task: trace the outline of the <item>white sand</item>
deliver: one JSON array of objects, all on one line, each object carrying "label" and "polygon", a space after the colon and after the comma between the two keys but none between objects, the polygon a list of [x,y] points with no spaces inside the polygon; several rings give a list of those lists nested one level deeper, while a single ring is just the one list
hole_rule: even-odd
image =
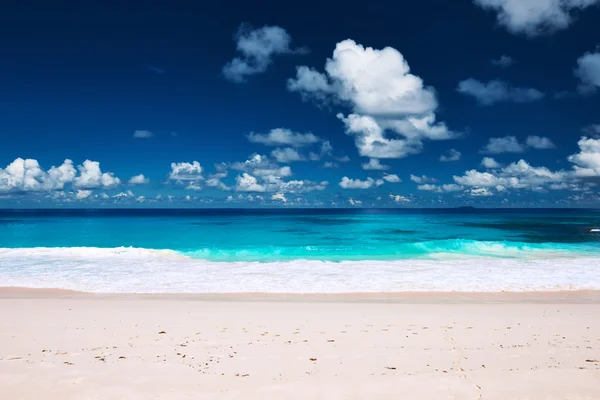
[{"label": "white sand", "polygon": [[597,294],[580,295],[456,297],[449,295],[385,297],[393,303],[359,296],[335,297],[292,297],[282,301],[265,301],[256,296],[92,296],[49,291],[32,293],[2,290],[0,294],[0,399],[375,399],[600,399],[600,305]]}]

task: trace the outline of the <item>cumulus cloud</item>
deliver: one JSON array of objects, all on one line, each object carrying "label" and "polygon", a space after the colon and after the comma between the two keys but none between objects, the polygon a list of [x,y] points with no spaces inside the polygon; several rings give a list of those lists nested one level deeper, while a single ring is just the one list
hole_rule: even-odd
[{"label": "cumulus cloud", "polygon": [[487,83],[481,82],[473,78],[469,78],[460,82],[456,90],[463,94],[473,96],[481,105],[490,105],[501,102],[525,103],[540,100],[546,95],[544,93],[534,88],[525,88],[515,87],[506,82],[499,80],[493,80]]},{"label": "cumulus cloud", "polygon": [[292,176],[292,169],[288,166],[280,166],[272,162],[265,156],[254,154],[246,161],[232,164],[231,168],[244,172],[242,175],[237,177],[235,189],[239,191],[269,192],[284,193],[299,193],[325,189],[328,185],[328,181],[316,182],[308,180],[291,180],[287,181],[283,179]]},{"label": "cumulus cloud", "polygon": [[230,187],[217,178],[208,178],[205,182],[206,186],[210,187],[214,187],[221,190],[226,191],[232,190],[231,189],[231,187]]},{"label": "cumulus cloud", "polygon": [[362,206],[363,204],[364,203],[360,200],[355,200],[351,198],[349,198],[348,201],[349,204],[353,206]]},{"label": "cumulus cloud", "polygon": [[574,20],[576,12],[581,11],[595,4],[600,3],[600,0],[474,0],[475,4],[485,9],[494,11],[497,15],[497,22],[513,34],[524,34],[530,37],[534,37],[543,34],[547,34],[567,28]]},{"label": "cumulus cloud", "polygon": [[404,196],[400,195],[398,195],[390,194],[389,197],[391,200],[397,203],[410,203],[411,201],[410,199]]},{"label": "cumulus cloud", "polygon": [[528,136],[526,140],[526,145],[529,147],[536,149],[553,149],[557,147],[554,144],[550,139],[546,137],[534,136]]},{"label": "cumulus cloud", "polygon": [[468,191],[471,196],[476,197],[484,197],[491,196],[494,194],[487,188],[472,188]]},{"label": "cumulus cloud", "polygon": [[112,172],[103,173],[100,168],[100,163],[95,161],[85,160],[83,164],[78,166],[79,175],[74,178],[73,182],[73,186],[77,188],[87,189],[104,188],[112,188],[118,186],[121,182],[119,178],[115,177]]},{"label": "cumulus cloud", "polygon": [[362,165],[362,169],[367,170],[389,170],[391,167],[387,165],[381,164],[379,160],[377,159],[370,159],[368,163],[363,163]]},{"label": "cumulus cloud", "polygon": [[600,86],[600,52],[592,53],[587,52],[577,60],[577,67],[574,72],[576,77],[580,79],[581,82],[579,87],[579,91],[584,94],[595,92]]},{"label": "cumulus cloud", "polygon": [[548,184],[565,181],[569,177],[568,173],[564,171],[552,171],[545,167],[533,167],[524,160],[519,160],[518,162],[512,163],[505,167],[491,172],[480,172],[476,170],[469,170],[462,176],[454,176],[454,181],[458,184],[465,186],[474,187],[497,188],[497,187],[515,189],[539,189]]},{"label": "cumulus cloud", "polygon": [[85,199],[91,196],[92,195],[92,191],[90,190],[78,190],[75,195],[76,199],[80,200]]},{"label": "cumulus cloud", "polygon": [[520,153],[525,151],[525,146],[518,142],[515,136],[506,136],[499,138],[490,138],[487,144],[480,152],[485,153],[495,154],[506,153]]},{"label": "cumulus cloud", "polygon": [[287,199],[283,193],[275,193],[277,194],[273,194],[271,197],[272,200],[278,200],[284,202],[282,203],[287,203]]},{"label": "cumulus cloud", "polygon": [[501,164],[497,162],[494,158],[488,157],[484,157],[481,162],[481,164],[484,168],[491,169],[500,168],[501,166]]},{"label": "cumulus cloud", "polygon": [[385,174],[382,179],[387,182],[394,183],[398,183],[402,181],[396,174]]},{"label": "cumulus cloud", "polygon": [[340,182],[339,181],[339,186],[344,189],[369,189],[383,184],[383,180],[379,179],[375,180],[369,177],[367,180],[362,181],[358,179],[351,179],[345,176],[344,176]]},{"label": "cumulus cloud", "polygon": [[269,167],[257,168],[253,170],[253,174],[260,177],[265,176],[272,176],[280,178],[284,177],[288,177],[292,176],[292,169],[288,166],[279,167],[273,166],[275,167]]},{"label": "cumulus cloud", "polygon": [[261,28],[253,29],[247,25],[241,25],[233,37],[236,42],[236,49],[239,55],[225,65],[222,70],[223,74],[227,79],[237,83],[246,81],[249,76],[265,72],[271,63],[274,55],[282,54],[305,53],[306,49],[291,49],[291,37],[286,30],[278,26],[265,26]]},{"label": "cumulus cloud", "polygon": [[[325,72],[322,73],[305,66],[298,67],[295,78],[288,80],[288,89],[299,93],[305,98],[327,103],[349,106],[353,112],[346,116],[341,113],[337,116],[346,126],[347,133],[354,136],[360,155],[373,158],[398,158],[421,151],[422,146],[421,141],[425,139],[436,140],[450,139],[455,136],[443,123],[436,122],[435,113],[438,105],[434,89],[426,86],[420,78],[412,73],[402,54],[394,48],[386,47],[381,50],[363,46],[349,39],[337,43],[332,57],[326,61]],[[385,137],[386,130],[400,137],[399,139]]]},{"label": "cumulus cloud", "polygon": [[287,163],[300,161],[304,161],[307,159],[294,148],[288,147],[286,148],[277,148],[271,152],[271,156],[281,163]]},{"label": "cumulus cloud", "polygon": [[424,191],[428,191],[440,193],[455,192],[463,190],[463,188],[461,185],[453,184],[445,184],[441,185],[431,184],[422,184],[417,187],[418,190]]},{"label": "cumulus cloud", "polygon": [[600,177],[600,139],[583,137],[577,142],[580,149],[579,152],[568,157],[568,160],[574,164],[574,170],[575,176],[582,178]]},{"label": "cumulus cloud", "polygon": [[152,132],[147,130],[136,130],[135,132],[134,130],[133,137],[136,138],[150,138],[154,136]]},{"label": "cumulus cloud", "polygon": [[422,149],[422,142],[417,140],[395,139],[389,139],[384,136],[384,131],[379,123],[373,117],[351,114],[346,118],[340,112],[337,117],[345,123],[347,133],[355,137],[355,143],[361,156],[376,158],[402,158],[408,155],[420,153]]},{"label": "cumulus cloud", "polygon": [[139,174],[130,178],[128,182],[130,184],[136,185],[141,184],[145,184],[150,183],[150,179],[146,178],[143,174]]},{"label": "cumulus cloud", "polygon": [[452,162],[457,161],[461,158],[462,154],[462,153],[455,149],[450,149],[447,154],[448,155],[442,155],[439,160],[442,162]]},{"label": "cumulus cloud", "polygon": [[320,142],[320,138],[311,133],[300,133],[292,132],[291,130],[282,128],[276,128],[265,134],[250,133],[247,137],[250,142],[263,144],[269,146],[282,146],[299,147],[308,146]]},{"label": "cumulus cloud", "polygon": [[243,173],[243,174],[236,177],[236,190],[246,192],[265,192],[265,187],[259,184],[256,177],[252,176],[247,173]]},{"label": "cumulus cloud", "polygon": [[428,177],[426,175],[418,176],[411,174],[410,177],[411,180],[416,183],[420,184],[430,182],[434,182],[438,181],[434,178]]},{"label": "cumulus cloud", "polygon": [[17,158],[4,169],[0,168],[0,192],[13,192],[44,191],[59,190],[64,188],[65,184],[73,182],[77,172],[72,161],[67,159],[58,167],[52,167],[47,171],[42,170],[37,160]]},{"label": "cumulus cloud", "polygon": [[112,196],[113,199],[119,200],[128,198],[133,197],[135,196],[133,192],[131,190],[127,190],[129,191],[121,192]]},{"label": "cumulus cloud", "polygon": [[509,67],[515,64],[517,62],[511,57],[506,55],[502,55],[497,59],[493,59],[489,62],[494,66],[505,68]]},{"label": "cumulus cloud", "polygon": [[187,162],[171,163],[171,171],[168,178],[172,180],[185,181],[203,180],[202,174],[203,169],[198,161],[192,161],[191,163]]}]

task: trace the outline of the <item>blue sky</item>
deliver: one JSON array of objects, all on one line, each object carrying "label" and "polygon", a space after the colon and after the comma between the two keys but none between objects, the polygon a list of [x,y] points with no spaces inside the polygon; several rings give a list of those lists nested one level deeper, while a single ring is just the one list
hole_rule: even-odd
[{"label": "blue sky", "polygon": [[429,0],[410,4],[373,1],[366,7],[343,2],[309,2],[294,10],[280,2],[261,2],[261,7],[240,2],[221,2],[210,6],[176,1],[116,2],[11,2],[0,16],[0,38],[4,61],[0,66],[0,136],[0,207],[442,207],[468,205],[496,207],[598,206],[600,166],[600,0]]}]

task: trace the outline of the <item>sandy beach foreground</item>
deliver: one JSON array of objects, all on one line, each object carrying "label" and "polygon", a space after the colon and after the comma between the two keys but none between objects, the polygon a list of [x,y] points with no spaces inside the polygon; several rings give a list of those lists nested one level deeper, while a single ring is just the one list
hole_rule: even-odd
[{"label": "sandy beach foreground", "polygon": [[540,295],[493,295],[471,296],[446,295],[366,296],[289,296],[281,299],[276,296],[92,295],[53,291],[34,292],[0,289],[0,391],[2,399],[364,399],[600,399],[600,303],[596,293]]}]

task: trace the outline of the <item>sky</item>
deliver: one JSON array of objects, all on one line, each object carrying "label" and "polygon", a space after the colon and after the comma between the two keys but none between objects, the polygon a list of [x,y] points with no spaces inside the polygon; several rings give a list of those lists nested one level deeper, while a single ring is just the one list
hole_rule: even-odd
[{"label": "sky", "polygon": [[370,1],[368,5],[346,2],[305,2],[295,7],[283,2],[222,2],[82,1],[7,1],[0,16],[0,140],[0,208],[115,207],[599,207],[600,198],[600,0],[423,0],[419,2]]}]

